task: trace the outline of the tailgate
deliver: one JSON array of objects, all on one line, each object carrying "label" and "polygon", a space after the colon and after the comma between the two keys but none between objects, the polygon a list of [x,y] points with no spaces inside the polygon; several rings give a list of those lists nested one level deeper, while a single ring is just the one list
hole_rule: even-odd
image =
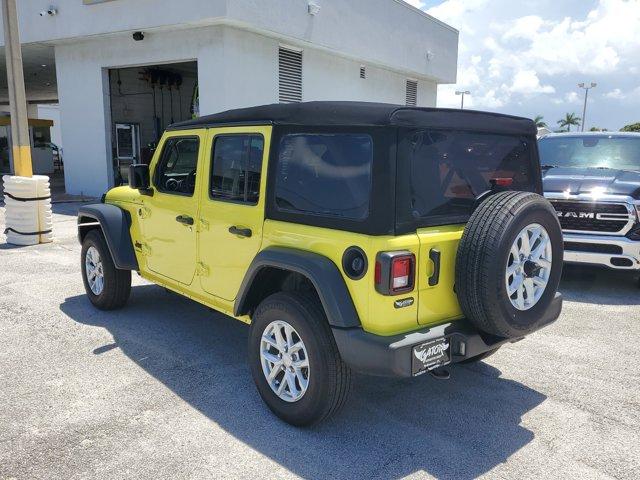
[{"label": "tailgate", "polygon": [[[418,259],[417,274],[418,302],[418,323],[422,325],[436,324],[463,317],[454,289],[455,277],[455,263],[458,244],[464,229],[464,225],[448,225],[435,227],[421,228],[417,230],[420,243]],[[439,262],[439,273],[435,266]]]}]

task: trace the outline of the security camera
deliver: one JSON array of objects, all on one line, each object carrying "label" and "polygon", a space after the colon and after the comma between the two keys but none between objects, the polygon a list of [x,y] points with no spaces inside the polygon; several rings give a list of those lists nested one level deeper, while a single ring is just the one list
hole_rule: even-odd
[{"label": "security camera", "polygon": [[53,16],[57,14],[58,13],[56,8],[54,7],[49,7],[49,9],[40,11],[39,14],[42,17],[49,16]]},{"label": "security camera", "polygon": [[316,3],[312,1],[311,0],[308,4],[308,13],[313,16],[319,14],[321,7]]},{"label": "security camera", "polygon": [[144,40],[144,33],[140,31],[137,31],[133,33],[132,37],[134,41],[140,41]]}]

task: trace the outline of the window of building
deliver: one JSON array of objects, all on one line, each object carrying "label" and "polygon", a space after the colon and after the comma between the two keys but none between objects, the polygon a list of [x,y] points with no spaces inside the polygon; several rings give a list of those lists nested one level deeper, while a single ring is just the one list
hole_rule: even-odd
[{"label": "window of building", "polygon": [[275,186],[275,205],[281,210],[354,220],[363,220],[368,217],[371,182],[371,168],[373,156],[373,142],[371,136],[364,134],[320,134],[307,133],[284,135],[280,141]]},{"label": "window of building", "polygon": [[279,47],[279,103],[294,103],[302,101],[302,51],[290,49],[283,47]]},{"label": "window of building", "polygon": [[154,178],[154,182],[157,189],[162,192],[173,194],[192,196],[195,189],[197,166],[199,147],[199,139],[196,137],[174,137],[169,139],[165,142],[161,156],[157,166]]},{"label": "window of building", "polygon": [[411,80],[406,80],[406,106],[417,106],[417,81]]},{"label": "window of building", "polygon": [[264,145],[264,138],[260,135],[226,135],[216,137],[213,150],[210,186],[210,198],[215,199],[256,205],[259,198],[260,182]]},{"label": "window of building", "polygon": [[31,127],[32,133],[32,144],[34,148],[45,148],[51,146],[50,126],[35,126]]}]

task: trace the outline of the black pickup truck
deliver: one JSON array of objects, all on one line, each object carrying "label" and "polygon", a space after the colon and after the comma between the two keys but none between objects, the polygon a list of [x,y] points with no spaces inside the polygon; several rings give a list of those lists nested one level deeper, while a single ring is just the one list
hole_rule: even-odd
[{"label": "black pickup truck", "polygon": [[539,139],[539,150],[543,173],[543,184],[545,196],[555,207],[562,227],[565,245],[565,262],[597,265],[623,270],[640,271],[640,133],[608,132],[572,133],[550,134]]}]

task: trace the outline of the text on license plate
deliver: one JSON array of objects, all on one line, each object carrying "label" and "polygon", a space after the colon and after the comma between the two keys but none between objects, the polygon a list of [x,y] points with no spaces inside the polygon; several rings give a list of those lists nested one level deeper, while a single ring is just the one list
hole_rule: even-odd
[{"label": "text on license plate", "polygon": [[414,346],[412,350],[412,374],[417,375],[449,363],[450,359],[450,341],[445,337],[433,340]]}]

